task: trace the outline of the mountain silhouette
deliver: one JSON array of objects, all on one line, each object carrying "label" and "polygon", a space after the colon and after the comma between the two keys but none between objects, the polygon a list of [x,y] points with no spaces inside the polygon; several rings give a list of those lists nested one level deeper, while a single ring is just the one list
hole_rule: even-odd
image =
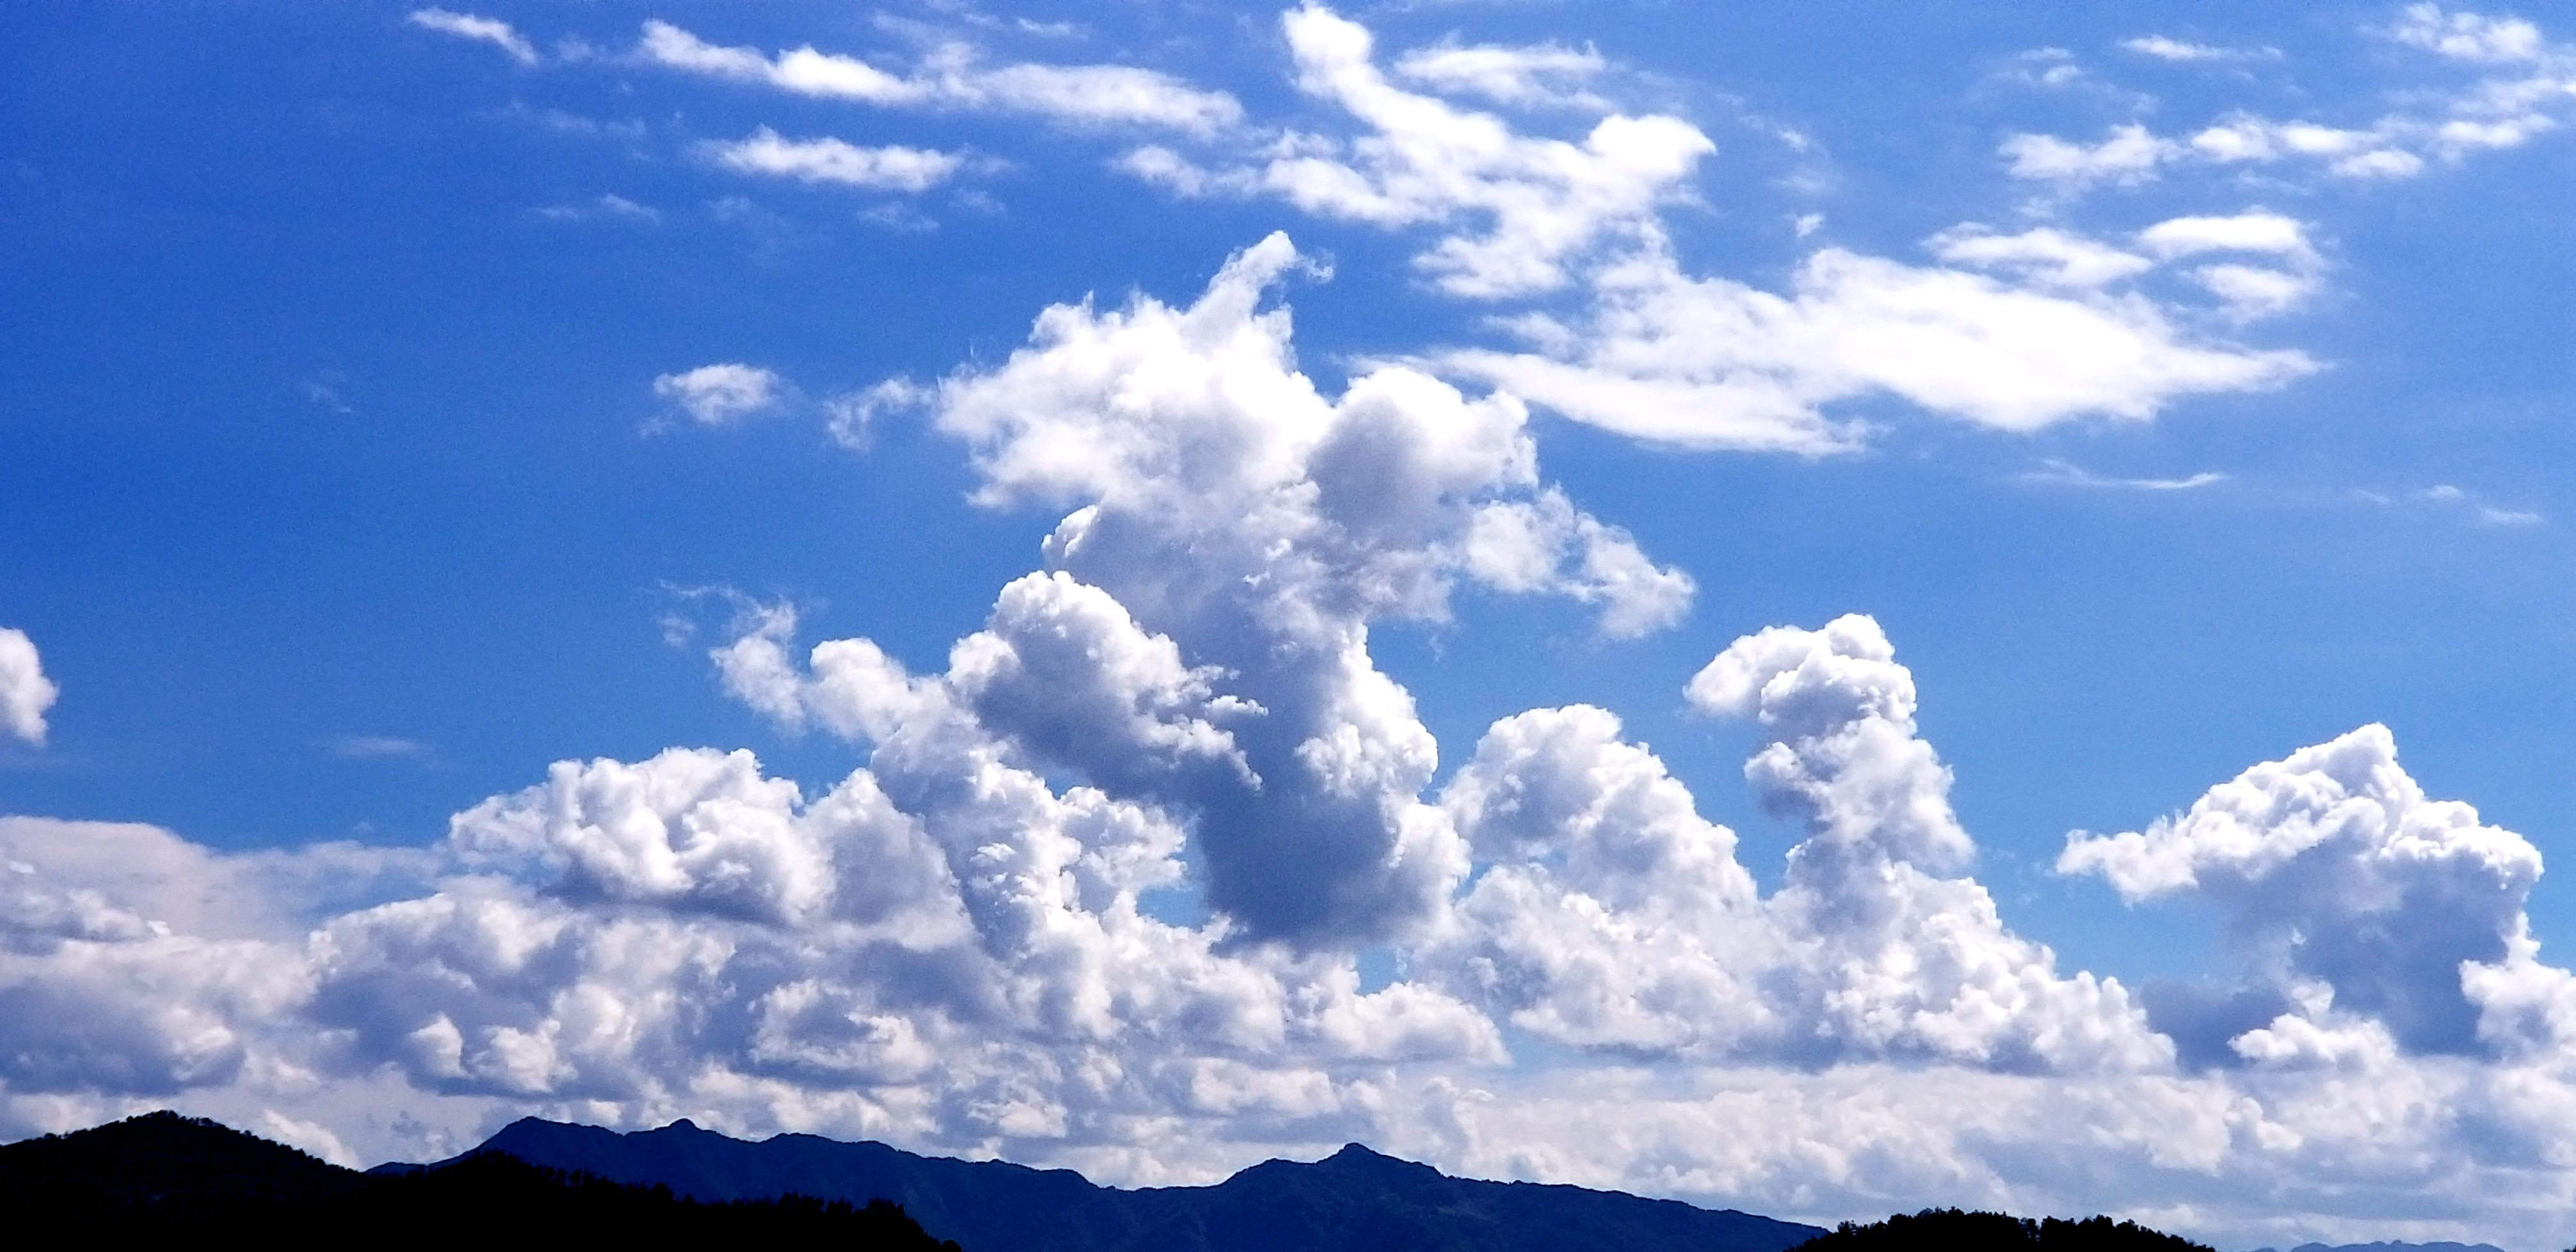
[{"label": "mountain silhouette", "polygon": [[480,1152],[435,1167],[362,1174],[217,1123],[164,1111],[86,1130],[0,1146],[0,1207],[22,1231],[78,1231],[84,1239],[195,1238],[230,1234],[321,1246],[324,1240],[412,1246],[477,1239],[522,1243],[556,1240],[820,1239],[852,1252],[958,1252],[954,1245],[933,1240],[891,1203],[855,1204],[793,1195],[715,1204],[675,1195],[667,1188],[626,1184]]},{"label": "mountain silhouette", "polygon": [[1999,1213],[1949,1208],[1894,1215],[1882,1221],[1865,1225],[1847,1222],[1806,1245],[1801,1252],[1985,1252],[2213,1252],[2205,1245],[2102,1215],[2082,1220],[2018,1218]]},{"label": "mountain silhouette", "polygon": [[746,1200],[792,1192],[855,1203],[891,1199],[933,1236],[952,1240],[971,1252],[1541,1252],[1782,1252],[1826,1233],[1819,1227],[1581,1187],[1460,1179],[1353,1144],[1316,1163],[1268,1160],[1212,1186],[1122,1189],[1097,1186],[1073,1171],[922,1156],[874,1142],[843,1142],[798,1133],[745,1142],[680,1121],[656,1130],[626,1133],[528,1118],[507,1126],[479,1148],[540,1165],[632,1184],[657,1184],[702,1201]]}]

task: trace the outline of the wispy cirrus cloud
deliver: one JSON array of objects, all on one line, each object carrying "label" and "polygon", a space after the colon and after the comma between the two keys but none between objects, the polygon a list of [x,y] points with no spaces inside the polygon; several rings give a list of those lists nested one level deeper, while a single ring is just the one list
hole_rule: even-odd
[{"label": "wispy cirrus cloud", "polygon": [[2120,45],[2126,51],[2157,60],[2180,63],[2226,63],[2281,59],[2279,49],[2269,47],[2244,48],[2187,41],[2160,35],[2147,35],[2123,40]]},{"label": "wispy cirrus cloud", "polygon": [[350,735],[327,740],[322,746],[329,755],[344,760],[425,759],[433,753],[430,745],[420,740],[395,736],[373,735]]},{"label": "wispy cirrus cloud", "polygon": [[[2010,174],[2072,194],[2096,185],[2135,186],[2183,163],[2215,167],[2308,166],[2340,179],[2361,180],[2414,178],[2432,163],[2458,161],[2482,152],[2518,147],[2561,126],[2576,108],[2576,47],[2551,41],[2528,20],[2449,10],[2425,2],[2408,6],[2393,25],[2371,33],[2454,65],[2474,68],[2478,76],[2463,86],[2429,88],[2411,93],[2421,104],[2354,125],[2270,117],[2248,110],[2232,111],[2189,133],[2158,135],[2137,122],[2115,125],[2102,139],[2087,141],[2031,132],[2009,136],[1999,148]],[[2198,59],[2194,44],[2132,40],[2131,50],[2172,59]]]},{"label": "wispy cirrus cloud", "polygon": [[898,73],[853,56],[825,53],[807,45],[772,56],[755,48],[713,44],[678,26],[657,20],[646,23],[635,53],[643,61],[672,70],[731,81],[760,84],[799,95],[879,105],[1020,113],[1073,124],[1145,126],[1208,134],[1233,126],[1241,119],[1241,106],[1230,94],[1199,89],[1160,71],[1122,65],[984,64],[977,49],[962,43],[942,44],[917,65]]},{"label": "wispy cirrus cloud", "polygon": [[500,19],[431,7],[413,11],[406,19],[412,25],[437,32],[494,46],[523,66],[534,66],[543,59],[536,48],[509,23]]},{"label": "wispy cirrus cloud", "polygon": [[[1375,60],[1374,36],[1367,28],[1319,5],[1291,10],[1280,19],[1301,91],[1341,109],[1363,129],[1352,137],[1290,132],[1252,158],[1205,165],[1163,146],[1135,149],[1121,163],[1131,173],[1184,195],[1276,196],[1311,214],[1390,228],[1425,226],[1440,230],[1440,239],[1414,262],[1442,291],[1476,300],[1523,296],[1565,286],[1573,265],[1603,246],[1655,236],[1657,207],[1687,196],[1685,179],[1715,144],[1695,126],[1670,115],[1605,115],[1577,142],[1521,134],[1500,117],[1399,87]],[[1407,61],[1420,81],[1522,103],[1576,104],[1576,99],[1544,84],[1590,65],[1586,55],[1559,49],[1435,49],[1426,60]]]},{"label": "wispy cirrus cloud", "polygon": [[2221,484],[2229,480],[2229,475],[2215,471],[2200,471],[2181,477],[2125,477],[2101,475],[2061,459],[2042,459],[2039,468],[2017,476],[2021,482],[2091,489],[2162,492],[2192,491]]}]

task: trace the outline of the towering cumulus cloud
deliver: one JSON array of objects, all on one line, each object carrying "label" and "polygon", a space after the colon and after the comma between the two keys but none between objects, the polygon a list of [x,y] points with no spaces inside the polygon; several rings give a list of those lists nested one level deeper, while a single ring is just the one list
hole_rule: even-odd
[{"label": "towering cumulus cloud", "polygon": [[[2284,1060],[2334,1045],[2322,1016],[2330,1009],[2343,1030],[2384,1031],[2409,1051],[2466,1052],[2521,1043],[2534,1025],[2557,1033],[2561,975],[2538,965],[2523,906],[2542,869],[2540,853],[2519,835],[2482,824],[2468,804],[2430,800],[2397,763],[2393,735],[2374,724],[2250,771],[2210,791],[2181,815],[2125,835],[2071,837],[2058,865],[2062,871],[2101,873],[2129,900],[2184,894],[2205,895],[2223,909],[2228,937],[2304,1008],[2230,1040],[2232,1049],[2251,1060]],[[2546,1003],[2539,1021],[2523,1019]]]},{"label": "towering cumulus cloud", "polygon": [[[797,703],[823,723],[878,742],[881,772],[963,734],[992,751],[1119,789],[1194,820],[1208,900],[1245,938],[1333,948],[1400,936],[1432,920],[1467,867],[1466,850],[1440,809],[1421,800],[1438,758],[1408,694],[1375,666],[1366,647],[1369,622],[1383,617],[1440,618],[1459,578],[1514,592],[1552,591],[1599,604],[1604,630],[1632,634],[1671,623],[1688,604],[1692,584],[1539,482],[1524,409],[1506,395],[1474,399],[1411,369],[1382,369],[1327,399],[1293,365],[1286,312],[1259,310],[1264,290],[1298,262],[1289,240],[1276,235],[1230,260],[1196,305],[1177,309],[1146,299],[1119,313],[1062,305],[1041,316],[1032,344],[990,373],[959,375],[942,386],[938,424],[971,449],[987,504],[1071,507],[1044,546],[1052,570],[1007,588],[987,629],[959,645],[944,677],[915,680],[860,640],[818,646]],[[736,647],[726,663],[773,673],[767,654]]]},{"label": "towering cumulus cloud", "polygon": [[458,814],[439,847],[216,854],[155,828],[0,818],[0,1126],[21,1134],[169,1101],[382,1157],[441,1153],[523,1112],[639,1127],[685,1115],[738,1133],[805,1130],[1085,1168],[1112,1182],[1188,1181],[1357,1138],[1467,1172],[1547,1177],[1831,1218],[1939,1202],[2128,1212],[2243,1241],[2286,1212],[2313,1234],[2364,1233],[2341,1203],[2362,1189],[2410,1233],[2461,1234],[2465,1203],[2509,1214],[2501,1229],[2557,1240],[2576,1095],[2576,978],[2542,962],[2522,909],[2541,866],[2529,843],[2417,788],[2376,726],[2257,768],[2141,832],[2072,838],[2061,868],[2104,875],[2129,900],[2197,893],[2216,905],[2242,976],[2207,990],[2247,1011],[2162,1021],[2118,980],[2073,970],[2002,922],[1893,643],[1868,616],[1752,633],[1671,682],[1693,709],[1755,733],[1745,782],[1800,835],[1769,892],[1669,766],[1606,709],[1580,704],[1503,716],[1444,778],[1436,741],[1369,646],[1383,623],[1442,620],[1458,587],[1576,599],[1612,639],[1678,622],[1694,587],[1545,480],[1523,406],[1394,365],[1328,394],[1298,370],[1277,288],[1301,258],[1277,235],[1232,256],[1195,302],[1050,307],[1022,349],[923,392],[936,427],[965,448],[985,507],[1042,511],[1041,567],[1000,587],[986,621],[928,667],[860,637],[800,645],[792,611],[762,610],[712,654],[720,683],[767,717],[845,740],[857,766],[827,787],[772,776],[749,751],[675,747],[641,761],[579,760]]}]

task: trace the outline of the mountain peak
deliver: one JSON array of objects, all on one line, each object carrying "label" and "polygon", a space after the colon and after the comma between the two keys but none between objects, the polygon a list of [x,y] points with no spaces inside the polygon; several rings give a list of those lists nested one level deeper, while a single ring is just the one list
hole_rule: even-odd
[{"label": "mountain peak", "polygon": [[1685,1247],[1705,1252],[1782,1252],[1826,1232],[1816,1227],[1618,1193],[1459,1179],[1352,1141],[1321,1161],[1272,1160],[1246,1168],[1219,1185],[1128,1189],[1097,1186],[1071,1171],[921,1156],[879,1143],[849,1143],[798,1133],[752,1142],[677,1121],[656,1131],[623,1133],[569,1126],[492,1143],[537,1164],[633,1184],[660,1184],[705,1202],[773,1197],[790,1192],[860,1205],[878,1197],[895,1202],[927,1231],[972,1249],[1020,1249],[1036,1252],[1336,1252],[1355,1247],[1477,1248],[1484,1252],[1656,1252]]}]

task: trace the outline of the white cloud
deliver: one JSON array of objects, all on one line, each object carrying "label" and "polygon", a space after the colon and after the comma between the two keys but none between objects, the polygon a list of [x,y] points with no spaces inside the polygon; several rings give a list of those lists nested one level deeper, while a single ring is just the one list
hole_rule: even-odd
[{"label": "white cloud", "polygon": [[2078,279],[2097,280],[2129,265],[2116,250],[2042,235],[2007,237],[1953,233],[1933,242],[1955,259],[2007,266],[2042,281],[2044,288],[2015,285],[1963,269],[1919,267],[1833,248],[1817,251],[1799,268],[1785,297],[1722,278],[1692,279],[1660,253],[1605,267],[1595,278],[1596,304],[1582,323],[1527,320],[1540,352],[1453,349],[1434,358],[1443,369],[1492,382],[1567,416],[1646,440],[1680,445],[1821,454],[1857,446],[1860,432],[1825,416],[1825,405],[1890,394],[1930,411],[2002,430],[2026,432],[2087,415],[2140,421],[2185,395],[2270,390],[2317,368],[2303,353],[2197,341],[2142,295],[2060,291]]},{"label": "white cloud", "polygon": [[1934,255],[1947,262],[1977,268],[1998,268],[2018,272],[2043,285],[2079,289],[2098,288],[2145,272],[2153,267],[2151,260],[2095,240],[2052,227],[2039,227],[2013,235],[1998,235],[1980,225],[1968,224],[1942,232],[1928,241]]},{"label": "white cloud", "polygon": [[817,183],[916,193],[945,182],[965,164],[964,158],[956,154],[896,145],[864,147],[831,137],[802,140],[787,139],[765,126],[739,141],[711,141],[701,146],[709,159],[729,169]]},{"label": "white cloud", "polygon": [[[2158,136],[2135,122],[2115,127],[2107,139],[2090,145],[2046,135],[2024,134],[2009,137],[2002,150],[2015,177],[2047,182],[2071,193],[2097,184],[2136,185],[2183,161],[2227,166],[2308,163],[2339,179],[2365,180],[2414,178],[2436,161],[2453,162],[2478,153],[2516,147],[2561,126],[2576,103],[2576,48],[2552,42],[2531,22],[2413,4],[2384,37],[2482,71],[2482,76],[2463,86],[2409,91],[2410,107],[2352,126],[2234,111],[2184,136]],[[2153,37],[2129,42],[2131,50],[2169,59],[2197,59],[2214,50]]]},{"label": "white cloud", "polygon": [[753,48],[712,45],[676,26],[657,20],[645,22],[637,53],[643,60],[672,69],[730,80],[763,84],[796,94],[893,106],[916,106],[1026,113],[1077,124],[1150,126],[1208,135],[1230,128],[1240,120],[1241,106],[1226,93],[1200,90],[1161,72],[1119,65],[1060,66],[1025,63],[986,68],[965,44],[943,45],[910,73],[895,73],[856,58],[824,53],[808,45],[771,57]]},{"label": "white cloud", "polygon": [[874,424],[880,417],[890,413],[921,408],[934,398],[934,392],[906,377],[893,377],[858,391],[834,395],[824,402],[828,432],[835,441],[854,451],[864,451],[869,445]]},{"label": "white cloud", "polygon": [[[2410,493],[2412,499],[2444,507],[2463,510],[2480,525],[2516,528],[2540,525],[2547,519],[2537,511],[2500,508],[2455,485],[2444,483]],[[2381,502],[2387,502],[2385,497],[2380,497]]]},{"label": "white cloud", "polygon": [[[1349,139],[1292,131],[1254,159],[1207,170],[1166,149],[1141,149],[1122,160],[1123,168],[1184,194],[1274,194],[1313,214],[1385,227],[1434,226],[1449,232],[1414,261],[1440,288],[1456,296],[1489,299],[1554,290],[1569,281],[1569,267],[1605,244],[1656,238],[1655,210],[1684,194],[1683,181],[1715,146],[1699,129],[1673,116],[1613,114],[1600,120],[1577,142],[1517,135],[1502,119],[1398,88],[1375,63],[1370,31],[1320,6],[1306,5],[1281,18],[1301,91],[1342,108],[1367,130]],[[1435,49],[1415,65],[1421,75],[1468,90],[1528,90],[1551,56],[1563,73],[1565,52]]]},{"label": "white cloud", "polygon": [[2390,34],[2399,42],[2433,51],[2448,58],[2478,63],[2526,63],[2541,60],[2550,51],[2541,31],[2529,21],[2517,18],[2501,18],[2470,12],[2447,12],[2435,3],[2410,4]]},{"label": "white cloud", "polygon": [[2233,62],[2258,59],[2279,59],[2279,50],[2270,48],[2245,49],[2179,40],[2164,35],[2150,35],[2123,40],[2120,46],[2130,52],[2155,59],[2173,62]]},{"label": "white cloud", "polygon": [[655,395],[671,402],[702,425],[721,426],[779,407],[792,390],[784,378],[768,369],[734,361],[701,366],[687,371],[657,376],[652,382]]},{"label": "white cloud", "polygon": [[1605,634],[1635,634],[1674,621],[1691,594],[1688,577],[1648,562],[1630,539],[1540,486],[1523,408],[1507,398],[1475,399],[1401,366],[1369,372],[1329,399],[1292,366],[1286,312],[1260,310],[1263,291],[1301,261],[1282,235],[1231,260],[1196,305],[1177,309],[1148,299],[1117,313],[1063,305],[1041,315],[1031,345],[994,370],[945,379],[935,401],[937,427],[966,442],[981,479],[980,502],[1070,508],[1046,548],[1053,574],[1007,588],[986,631],[960,644],[945,675],[914,678],[863,640],[817,645],[802,689],[776,686],[788,660],[774,638],[746,643],[726,671],[743,691],[797,690],[801,716],[878,743],[878,766],[954,736],[990,737],[1075,776],[1140,788],[1200,819],[1208,901],[1249,935],[1335,945],[1403,931],[1430,918],[1464,862],[1453,832],[1418,797],[1433,773],[1434,749],[1405,692],[1376,668],[1365,647],[1366,622],[1379,617],[1445,618],[1451,584],[1462,576],[1510,593],[1554,592],[1599,605]]},{"label": "white cloud", "polygon": [[1608,112],[1608,102],[1580,86],[1606,70],[1608,62],[1590,47],[1578,49],[1552,44],[1528,46],[1462,45],[1452,42],[1406,52],[1393,65],[1397,75],[1443,93],[1475,95],[1508,107],[1563,107]]},{"label": "white cloud", "polygon": [[32,640],[22,630],[0,627],[0,730],[26,743],[40,747],[45,741],[48,730],[45,715],[59,696],[59,687],[44,675],[39,654]]},{"label": "white cloud", "polygon": [[2080,189],[2102,181],[2128,186],[2153,178],[2159,167],[2180,155],[2185,150],[2172,140],[2156,136],[2140,124],[2126,123],[2113,127],[2105,139],[2089,145],[2040,134],[2017,134],[2007,137],[1999,150],[2009,161],[2009,171],[2014,177],[2051,182],[2068,189]]},{"label": "white cloud", "polygon": [[415,26],[466,39],[488,43],[500,49],[521,65],[536,65],[541,58],[537,50],[506,21],[433,7],[412,11],[406,21]]},{"label": "white cloud", "polygon": [[2160,222],[2139,233],[2139,243],[2159,257],[2170,258],[2217,251],[2277,254],[2301,261],[2315,257],[2302,223],[2285,216],[2258,209],[2230,216],[2186,216]]},{"label": "white cloud", "polygon": [[[2182,893],[2206,897],[2224,911],[2229,940],[2250,950],[2259,967],[2331,988],[2333,1005],[2381,1022],[2409,1051],[2463,1051],[2477,1046],[2480,1010],[2462,983],[2464,968],[2532,957],[2516,944],[2527,936],[2524,903],[2542,868],[2539,852],[2517,834],[2481,824],[2468,804],[2431,800],[2397,764],[2393,735],[2374,725],[2255,768],[2213,789],[2183,813],[2138,831],[2106,836],[2072,835],[2057,864],[2062,873],[2100,873],[2130,902]],[[2250,1054],[2276,1045],[2259,1041],[2237,1049]]]},{"label": "white cloud", "polygon": [[2111,477],[2099,475],[2064,460],[2044,459],[2040,469],[2019,476],[2021,481],[2083,488],[2167,492],[2196,490],[2228,481],[2228,475],[2214,471],[2202,471],[2178,478],[2132,477]]}]

